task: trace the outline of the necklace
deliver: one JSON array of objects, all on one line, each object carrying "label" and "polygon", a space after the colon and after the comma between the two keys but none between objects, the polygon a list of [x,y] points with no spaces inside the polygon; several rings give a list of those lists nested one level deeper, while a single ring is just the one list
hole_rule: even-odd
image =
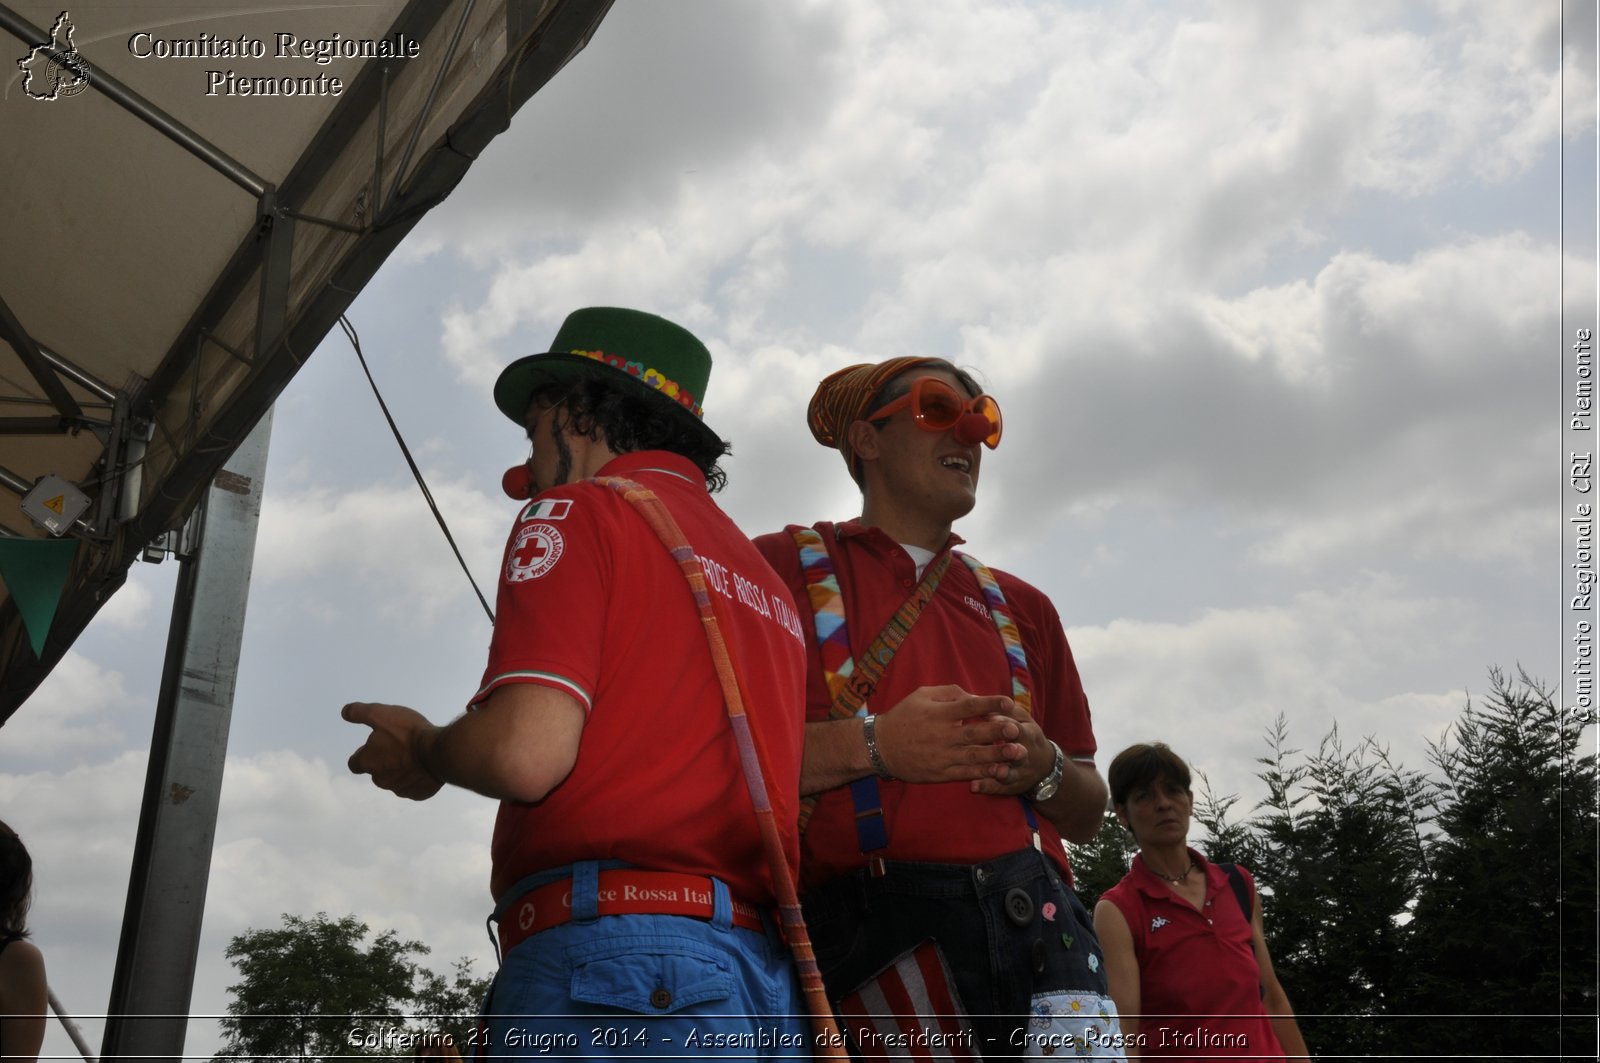
[{"label": "necklace", "polygon": [[[1175,876],[1169,876],[1152,867],[1150,869],[1157,877],[1170,884],[1176,885],[1185,881],[1191,871],[1195,870],[1197,865],[1193,858],[1191,857],[1187,866],[1181,873]],[[1149,867],[1148,862],[1145,866]]]}]

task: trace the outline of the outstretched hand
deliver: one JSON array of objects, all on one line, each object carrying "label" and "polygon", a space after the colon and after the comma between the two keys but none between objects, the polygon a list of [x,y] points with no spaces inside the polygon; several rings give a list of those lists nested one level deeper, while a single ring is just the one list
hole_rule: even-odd
[{"label": "outstretched hand", "polygon": [[1013,714],[1019,711],[1008,697],[971,695],[955,685],[919,688],[877,719],[876,739],[886,767],[896,778],[913,783],[1004,780],[1015,774],[1010,766],[1027,755],[1027,749],[1016,741],[1023,731]]},{"label": "outstretched hand", "polygon": [[420,755],[421,744],[436,728],[418,712],[403,706],[373,703],[349,703],[341,711],[342,718],[352,723],[369,726],[371,730],[365,741],[349,758],[348,767],[352,773],[370,775],[376,785],[401,797],[420,801],[432,797],[442,786],[441,781],[430,773],[423,764]]}]

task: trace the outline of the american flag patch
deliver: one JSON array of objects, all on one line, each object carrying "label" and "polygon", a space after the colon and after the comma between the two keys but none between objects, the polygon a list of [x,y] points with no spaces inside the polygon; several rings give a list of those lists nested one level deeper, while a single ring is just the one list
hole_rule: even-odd
[{"label": "american flag patch", "polygon": [[981,1060],[970,1025],[955,989],[951,972],[935,942],[930,939],[896,959],[892,964],[837,1003],[839,1011],[862,1056],[869,1059]]}]

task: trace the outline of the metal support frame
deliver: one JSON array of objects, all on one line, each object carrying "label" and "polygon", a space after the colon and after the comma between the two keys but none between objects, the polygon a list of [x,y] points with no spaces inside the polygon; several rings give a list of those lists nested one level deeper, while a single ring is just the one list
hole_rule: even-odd
[{"label": "metal support frame", "polygon": [[[118,395],[112,403],[109,423],[89,422],[88,427],[102,440],[104,448],[98,477],[80,481],[76,486],[88,491],[91,485],[100,485],[92,519],[81,518],[74,522],[73,533],[82,537],[105,539],[112,534],[117,521],[133,516],[130,507],[137,504],[142,480],[142,463],[152,428],[151,423],[130,417],[128,396]],[[34,489],[36,483],[0,465],[0,489],[24,497]],[[25,434],[24,418],[0,418],[0,435]]]},{"label": "metal support frame", "polygon": [[[101,1057],[181,1058],[205,901],[270,434],[271,408],[214,479],[202,506],[198,550],[182,558],[138,835]],[[263,246],[256,335],[258,357],[280,342],[287,326],[288,293],[295,223],[279,210],[270,190],[260,200]]]},{"label": "metal support frame", "polygon": [[[18,334],[0,336],[8,340],[47,394],[46,398],[10,395],[0,397],[6,403],[53,406],[57,409],[58,417],[0,417],[0,434],[51,434],[85,426],[100,432],[105,426],[85,412],[85,404],[98,410],[105,405],[113,405],[122,400],[121,394],[29,335],[12,316],[10,320]],[[68,394],[68,400],[77,412],[69,415],[52,397],[57,389],[64,390],[63,380],[74,383],[98,399],[81,405]],[[42,365],[29,362],[35,356]]]},{"label": "metal support frame", "polygon": [[[143,549],[179,523],[220,466],[229,445],[248,431],[378,268],[422,216],[451,192],[491,141],[508,127],[517,109],[584,47],[610,8],[613,0],[539,0],[538,6],[519,10],[519,24],[524,27],[497,75],[431,149],[418,151],[392,215],[373,221],[333,263],[327,279],[302,294],[278,344],[269,352],[257,351],[247,378],[216,409],[206,428],[206,446],[178,451],[173,461],[162,466],[135,515],[104,554],[82,560],[73,571],[42,654],[36,656],[19,640],[20,617],[13,603],[0,601],[0,726],[22,704],[126,576],[127,567]],[[185,381],[203,333],[229,312],[259,274],[264,249],[253,232],[243,240],[146,381],[128,389],[132,418],[149,418],[165,407]],[[364,65],[276,192],[279,209],[299,209],[384,100],[387,63]],[[388,31],[424,40],[450,7],[436,0],[409,0]],[[33,44],[44,36],[0,3],[0,27]],[[537,25],[528,26],[528,11],[537,12]]]},{"label": "metal support frame", "polygon": [[[78,54],[75,61],[88,69],[90,86],[247,191],[258,197],[268,189],[268,183],[235,159],[131,88]],[[4,4],[0,4],[0,26],[30,47],[42,47],[51,58],[63,57],[65,51],[51,47],[51,37]]]},{"label": "metal support frame", "polygon": [[45,360],[58,376],[65,378],[92,394],[105,403],[114,403],[123,392],[101,381],[59,353],[40,343],[35,340],[35,344]]},{"label": "metal support frame", "polygon": [[182,1059],[208,882],[271,427],[270,409],[219,473],[194,519],[203,521],[198,552],[181,562],[132,868],[101,1059]]},{"label": "metal support frame", "polygon": [[43,435],[67,432],[76,426],[68,418],[59,416],[43,416],[41,417],[22,417],[0,418],[0,435]]},{"label": "metal support frame", "polygon": [[439,63],[435,76],[423,105],[412,125],[412,129],[388,194],[376,214],[380,219],[389,214],[393,207],[422,132],[430,115],[439,90],[448,73],[474,6],[474,0],[466,0],[447,48]]},{"label": "metal support frame", "polygon": [[2,297],[0,297],[0,337],[8,341],[28,371],[34,378],[59,413],[62,420],[75,420],[82,417],[82,409],[64,386],[38,346]]},{"label": "metal support frame", "polygon": [[287,325],[288,293],[296,222],[293,217],[280,208],[275,195],[270,191],[261,197],[258,211],[262,221],[262,239],[266,245],[263,251],[258,305],[256,359],[265,359],[282,337]]}]

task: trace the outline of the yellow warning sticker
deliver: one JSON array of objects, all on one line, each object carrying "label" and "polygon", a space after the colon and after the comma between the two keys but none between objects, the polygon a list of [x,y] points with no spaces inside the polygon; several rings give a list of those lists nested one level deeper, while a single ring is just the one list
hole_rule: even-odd
[{"label": "yellow warning sticker", "polygon": [[45,500],[43,504],[47,508],[59,515],[64,512],[64,495],[59,495],[52,499]]}]

